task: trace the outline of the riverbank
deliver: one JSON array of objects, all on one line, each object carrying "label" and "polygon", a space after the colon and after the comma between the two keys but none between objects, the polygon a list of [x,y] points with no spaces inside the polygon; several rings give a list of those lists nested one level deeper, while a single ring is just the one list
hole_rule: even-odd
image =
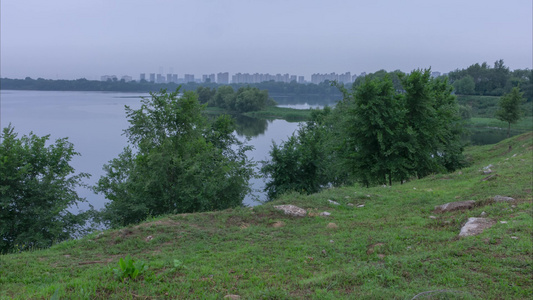
[{"label": "riverbank", "polygon": [[[310,196],[289,194],[273,202],[252,208],[239,208],[216,212],[167,216],[149,220],[138,225],[93,234],[79,240],[65,242],[48,249],[0,256],[0,298],[83,298],[112,299],[137,298],[220,299],[228,295],[239,295],[243,299],[372,299],[395,298],[410,299],[418,295],[459,299],[524,299],[533,296],[532,262],[533,210],[531,190],[533,157],[533,133],[529,132],[495,144],[468,148],[465,155],[473,165],[450,174],[438,174],[391,187],[362,188],[358,186],[332,189]],[[135,280],[120,281],[114,278],[113,269],[119,269],[118,260],[128,255],[146,263],[147,269]],[[494,225],[477,236],[459,237],[459,231],[468,218],[483,215]],[[433,210],[438,204],[473,199],[476,204],[470,209],[439,213]],[[306,217],[292,217],[284,214],[273,206],[291,203],[308,211]],[[496,203],[491,200],[496,195],[512,197],[513,201]],[[323,212],[329,212],[330,216],[319,216]],[[485,174],[489,165],[492,173]]]},{"label": "riverbank", "polygon": [[[242,115],[255,118],[271,120],[274,119],[282,119],[290,122],[294,122],[307,121],[311,119],[311,113],[312,109],[298,109],[288,108],[273,106],[268,106],[264,110],[242,113]],[[204,112],[208,114],[220,114],[227,113],[231,114],[232,113],[221,108],[215,107],[207,107]]]}]

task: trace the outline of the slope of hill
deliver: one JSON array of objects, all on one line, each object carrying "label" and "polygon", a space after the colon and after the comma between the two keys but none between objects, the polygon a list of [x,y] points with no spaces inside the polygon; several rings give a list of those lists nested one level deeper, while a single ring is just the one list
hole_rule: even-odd
[{"label": "slope of hill", "polygon": [[[105,299],[240,299],[415,299],[524,299],[533,296],[533,208],[532,201],[533,131],[492,145],[468,148],[467,154],[472,166],[450,174],[438,174],[391,187],[363,188],[356,186],[333,189],[309,196],[290,194],[262,206],[205,213],[166,216],[149,220],[139,225],[92,234],[79,240],[64,242],[47,249],[0,256],[0,298]],[[127,256],[146,263],[147,268],[135,279],[115,279],[113,269],[119,269],[118,260]],[[493,225],[477,236],[459,237],[459,231],[468,218],[484,215]],[[475,199],[473,208],[441,213],[434,212],[435,206],[450,202]],[[305,217],[288,216],[273,206],[291,203],[308,211]],[[492,200],[496,194],[516,199],[509,202],[496,202]]]}]

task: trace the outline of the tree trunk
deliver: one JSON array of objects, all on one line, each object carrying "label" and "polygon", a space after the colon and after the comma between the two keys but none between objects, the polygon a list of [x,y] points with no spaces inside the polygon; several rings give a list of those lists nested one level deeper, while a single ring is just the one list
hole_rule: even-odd
[{"label": "tree trunk", "polygon": [[511,123],[509,121],[508,123],[508,127],[507,138],[511,137],[510,136],[510,127]]}]

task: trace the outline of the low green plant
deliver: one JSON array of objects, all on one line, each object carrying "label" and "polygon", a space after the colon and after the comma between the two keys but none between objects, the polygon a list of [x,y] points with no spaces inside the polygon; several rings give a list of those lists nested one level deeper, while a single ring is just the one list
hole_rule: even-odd
[{"label": "low green plant", "polygon": [[134,261],[129,255],[124,259],[120,257],[119,264],[119,268],[113,269],[115,277],[121,281],[125,281],[126,277],[131,279],[134,280],[145,271],[149,268],[147,267],[143,261]]}]

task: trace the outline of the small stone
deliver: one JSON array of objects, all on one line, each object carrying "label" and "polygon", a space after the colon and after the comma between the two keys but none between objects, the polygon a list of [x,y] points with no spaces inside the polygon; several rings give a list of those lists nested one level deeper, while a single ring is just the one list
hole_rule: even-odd
[{"label": "small stone", "polygon": [[413,187],[413,190],[416,190],[416,187]]},{"label": "small stone", "polygon": [[320,216],[329,216],[332,214],[326,211],[325,211],[321,213],[320,212]]},{"label": "small stone", "polygon": [[511,208],[516,208],[516,205],[511,205]]},{"label": "small stone", "polygon": [[511,236],[511,239],[519,239],[519,238],[515,236]]},{"label": "small stone", "polygon": [[502,195],[497,195],[493,197],[493,200],[496,202],[503,202],[514,201],[515,199],[511,197],[501,196]]},{"label": "small stone", "polygon": [[500,221],[501,224],[507,224],[509,222],[505,221]]},{"label": "small stone", "polygon": [[458,175],[462,175],[463,174],[461,170],[460,172],[459,170]]},{"label": "small stone", "polygon": [[334,223],[328,223],[326,227],[329,229],[336,229],[339,227]]},{"label": "small stone", "polygon": [[355,205],[352,203],[348,203],[347,206],[349,206],[353,207]]},{"label": "small stone", "polygon": [[437,217],[432,215],[428,217],[431,219],[437,219]]},{"label": "small stone", "polygon": [[331,243],[334,243],[334,241],[332,240],[328,241]]},{"label": "small stone", "polygon": [[146,242],[148,242],[152,240],[153,238],[153,236],[149,235],[151,236],[149,236],[145,238]]},{"label": "small stone", "polygon": [[278,222],[273,223],[271,226],[275,228],[280,228],[285,226],[285,223],[281,221],[276,221]]},{"label": "small stone", "polygon": [[348,196],[343,197],[346,199],[347,199],[351,198]]},{"label": "small stone", "polygon": [[492,172],[492,170],[490,169],[486,169],[481,172],[485,175],[491,174]]},{"label": "small stone", "polygon": [[368,194],[365,196],[369,198],[372,196]]},{"label": "small stone", "polygon": [[274,206],[274,208],[281,210],[286,214],[294,216],[302,217],[306,215],[307,214],[306,210],[293,205],[277,205],[279,206]]},{"label": "small stone", "polygon": [[481,217],[485,217],[487,214],[484,210],[480,215]]},{"label": "small stone", "polygon": [[340,205],[338,202],[328,199],[328,202],[334,205]]},{"label": "small stone", "polygon": [[409,250],[413,248],[411,246],[407,246],[408,251]]},{"label": "small stone", "polygon": [[381,259],[385,258],[385,255],[383,254],[378,254],[377,256]]},{"label": "small stone", "polygon": [[323,248],[322,253],[323,255],[327,255],[326,249],[325,251]]},{"label": "small stone", "polygon": [[511,157],[516,157],[518,155],[516,154],[515,154]]},{"label": "small stone", "polygon": [[364,206],[366,205],[362,204],[357,206],[359,208],[365,207]]},{"label": "small stone", "polygon": [[236,300],[241,299],[241,296],[237,295],[229,294],[225,296],[222,298],[227,299]]}]

